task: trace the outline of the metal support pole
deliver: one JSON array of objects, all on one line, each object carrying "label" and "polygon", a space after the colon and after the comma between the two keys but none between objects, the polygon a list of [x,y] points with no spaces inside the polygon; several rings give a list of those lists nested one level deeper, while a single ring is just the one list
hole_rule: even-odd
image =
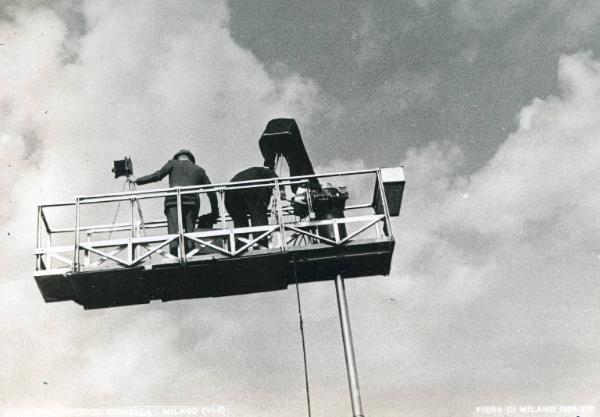
[{"label": "metal support pole", "polygon": [[352,339],[347,302],[346,298],[344,280],[338,272],[335,282],[336,291],[342,334],[346,364],[352,408],[353,413],[353,417],[364,417],[362,410],[359,385]]}]

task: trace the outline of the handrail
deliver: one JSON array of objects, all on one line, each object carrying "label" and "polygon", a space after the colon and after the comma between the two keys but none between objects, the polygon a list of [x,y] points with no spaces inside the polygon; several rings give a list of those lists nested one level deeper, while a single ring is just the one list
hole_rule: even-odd
[{"label": "handrail", "polygon": [[376,173],[381,169],[377,168],[375,169],[369,169],[338,172],[323,174],[316,174],[300,176],[251,180],[235,182],[230,182],[200,185],[184,186],[175,187],[151,190],[141,190],[113,193],[93,195],[81,195],[77,196],[81,203],[87,200],[102,198],[117,197],[122,197],[126,200],[131,197],[142,198],[137,196],[149,194],[159,194],[152,197],[160,197],[170,195],[176,195],[178,190],[183,193],[187,193],[202,192],[200,193],[215,192],[225,190],[255,188],[267,186],[275,186],[276,179],[280,186],[293,185],[299,181],[314,178],[322,178],[339,177],[372,173]]},{"label": "handrail", "polygon": [[[147,240],[139,238],[140,227],[151,229],[165,228],[167,221],[155,219],[146,222],[142,219],[134,219],[133,204],[138,200],[175,196],[177,200],[177,207],[181,207],[181,195],[217,193],[221,211],[215,231],[220,236],[231,234],[230,219],[226,212],[223,199],[226,192],[233,190],[272,187],[274,201],[268,213],[278,230],[276,246],[285,251],[288,243],[286,235],[291,231],[295,231],[311,238],[315,237],[324,242],[342,244],[373,226],[379,235],[379,227],[383,226],[385,236],[392,237],[388,210],[385,206],[383,216],[376,219],[372,216],[368,219],[355,210],[373,208],[373,203],[359,201],[355,204],[344,207],[345,213],[354,211],[353,215],[333,220],[316,220],[303,221],[294,217],[292,205],[282,192],[283,187],[294,185],[308,185],[310,178],[328,178],[375,174],[374,179],[379,193],[385,196],[382,187],[381,169],[377,168],[319,174],[243,181],[145,190],[132,190],[115,193],[76,196],[74,202],[61,202],[38,205],[38,242],[36,255],[39,261],[45,261],[41,257],[44,253],[40,239],[45,230],[50,240],[46,248],[52,248],[52,237],[61,234],[74,234],[72,261],[73,273],[88,265],[89,248],[95,248],[98,241],[90,245],[92,237],[102,233],[131,231],[131,235],[125,239],[118,238],[111,241],[127,242],[128,262],[133,262],[137,257],[136,246]],[[109,203],[109,202],[131,201],[132,205],[131,220],[112,224],[82,225],[80,211],[84,205]],[[52,229],[45,208],[74,207],[75,227],[65,227]],[[196,239],[183,231],[182,209],[178,209],[178,232],[175,236],[180,250],[178,256],[179,262],[186,263],[186,239]],[[337,226],[352,223],[352,221],[369,221],[351,234],[341,236]],[[334,226],[332,231],[335,235],[328,239],[314,235],[310,227]],[[88,242],[83,241],[80,234],[88,234]],[[156,241],[156,236],[148,236],[148,241]],[[305,197],[310,205],[310,193]],[[103,254],[95,253],[108,259],[113,259]],[[85,257],[81,263],[80,250]],[[221,242],[224,247],[229,243]],[[38,270],[47,268],[38,266]]]},{"label": "handrail", "polygon": [[[147,198],[156,198],[168,196],[175,196],[178,189],[183,194],[216,192],[227,190],[253,188],[275,185],[275,178],[263,179],[209,184],[201,185],[183,186],[148,190],[141,190],[90,195],[79,195],[75,197],[80,200],[80,204],[87,204],[87,200],[95,199],[95,202],[105,202],[96,200],[101,199],[115,197],[109,201],[115,201],[127,200],[134,197],[138,199]],[[279,186],[293,185],[300,183],[312,178],[325,178],[338,177],[374,173],[379,172],[381,168],[376,168],[372,169],[368,169],[319,174],[315,174],[300,176],[294,176],[278,178]],[[51,203],[38,204],[38,207],[48,207],[75,206],[76,202],[57,202]],[[244,185],[253,185],[254,183],[255,187],[247,187]]]}]

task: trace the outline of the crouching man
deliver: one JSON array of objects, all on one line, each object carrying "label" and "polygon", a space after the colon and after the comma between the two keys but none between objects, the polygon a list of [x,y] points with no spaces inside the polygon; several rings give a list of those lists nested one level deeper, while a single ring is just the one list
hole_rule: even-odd
[{"label": "crouching man", "polygon": [[[225,192],[225,206],[233,221],[235,228],[249,227],[248,216],[253,226],[262,226],[268,224],[268,217],[267,213],[273,189],[273,186],[264,186],[245,189],[233,190],[229,190]],[[277,178],[277,176],[270,168],[264,167],[251,167],[235,175],[230,182],[236,182],[252,180]],[[264,238],[257,243],[264,246],[268,246],[268,239]]]}]

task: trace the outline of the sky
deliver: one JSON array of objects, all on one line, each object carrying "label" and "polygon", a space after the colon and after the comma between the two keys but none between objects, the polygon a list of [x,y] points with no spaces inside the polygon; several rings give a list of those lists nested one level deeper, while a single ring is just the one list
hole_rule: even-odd
[{"label": "sky", "polygon": [[[295,117],[317,171],[403,165],[407,180],[402,211],[392,227],[397,242],[390,276],[352,279],[346,283],[365,415],[449,417],[484,415],[478,407],[589,405],[600,409],[600,295],[597,282],[600,265],[600,117],[600,3],[592,0],[427,0],[302,2],[293,0],[139,1],[1,1],[0,6],[0,238],[0,358],[0,408],[160,405],[226,406],[229,416],[306,416],[302,355],[294,290],[233,297],[182,301],[89,311],[72,302],[45,304],[33,280],[36,204],[70,200],[76,195],[121,191],[110,170],[113,160],[131,155],[138,175],[158,170],[179,148],[190,148],[213,182],[225,182],[238,170],[261,163],[257,141],[267,121],[276,117]],[[334,286],[329,282],[301,286],[313,417],[351,414]],[[594,411],[551,415],[593,416]]]}]

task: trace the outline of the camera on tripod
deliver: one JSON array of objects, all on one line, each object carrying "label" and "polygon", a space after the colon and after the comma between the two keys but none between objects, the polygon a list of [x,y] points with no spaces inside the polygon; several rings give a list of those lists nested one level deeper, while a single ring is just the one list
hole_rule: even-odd
[{"label": "camera on tripod", "polygon": [[124,159],[114,161],[114,165],[112,171],[117,179],[122,176],[130,177],[129,176],[133,175],[133,165],[130,157],[124,157]]}]

